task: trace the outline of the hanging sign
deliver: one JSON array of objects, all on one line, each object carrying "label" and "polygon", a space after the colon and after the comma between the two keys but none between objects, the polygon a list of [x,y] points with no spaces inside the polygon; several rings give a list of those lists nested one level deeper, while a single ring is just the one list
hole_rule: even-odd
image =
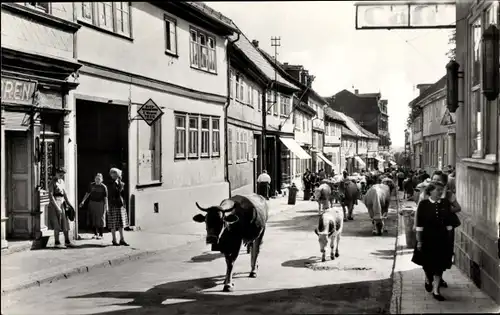
[{"label": "hanging sign", "polygon": [[138,111],[138,115],[150,126],[158,119],[164,114],[164,113],[160,107],[151,99],[149,99],[146,103],[141,106]]}]

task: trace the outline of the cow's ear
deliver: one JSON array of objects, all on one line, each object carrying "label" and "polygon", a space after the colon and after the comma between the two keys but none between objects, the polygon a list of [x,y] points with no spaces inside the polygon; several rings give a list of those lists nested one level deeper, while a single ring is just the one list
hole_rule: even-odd
[{"label": "cow's ear", "polygon": [[198,214],[194,216],[193,219],[196,222],[200,223],[204,223],[205,221],[205,215],[199,214]]},{"label": "cow's ear", "polygon": [[232,214],[228,215],[224,217],[224,221],[228,222],[228,223],[232,224],[238,221],[239,220],[238,216],[234,215],[235,214]]},{"label": "cow's ear", "polygon": [[315,233],[315,234],[319,236],[319,232],[317,228],[316,227],[314,231]]}]

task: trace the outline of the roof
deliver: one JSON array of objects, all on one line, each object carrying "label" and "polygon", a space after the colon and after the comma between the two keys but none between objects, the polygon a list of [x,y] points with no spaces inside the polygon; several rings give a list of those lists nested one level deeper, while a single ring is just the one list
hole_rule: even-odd
[{"label": "roof", "polygon": [[[267,52],[260,48],[259,49],[259,50],[272,64],[277,66],[284,74],[284,75],[287,79],[288,80],[294,82],[296,86],[297,84],[303,90],[307,88],[307,86],[296,79],[288,73],[286,72],[285,67],[291,68],[290,67],[290,65],[285,66],[285,65],[281,63],[277,60],[275,61],[273,57],[268,54]],[[309,88],[308,92],[326,105],[329,104],[320,95],[311,88]],[[303,66],[298,66],[301,67]]]},{"label": "roof", "polygon": [[213,9],[204,3],[202,2],[186,2],[189,6],[193,7],[213,19],[218,21],[218,22],[235,31],[237,31],[237,27],[236,27],[231,19],[225,16],[221,13]]},{"label": "roof", "polygon": [[329,107],[326,107],[324,111],[326,116],[331,119],[334,120],[341,122],[345,122],[344,120],[338,112],[334,110]]},{"label": "roof", "polygon": [[374,98],[379,98],[381,97],[381,93],[360,93],[358,94],[354,94],[358,96],[358,97],[365,98],[369,98],[373,97]]},{"label": "roof", "polygon": [[356,134],[347,128],[348,127],[342,126],[342,135],[353,136],[351,137],[356,137]]},{"label": "roof", "polygon": [[[265,74],[268,80],[274,81],[275,76],[275,72],[273,67],[262,55],[259,51],[244,34],[233,21],[234,27],[239,30],[240,34],[240,39],[234,43],[237,48],[253,62],[252,63]],[[300,88],[295,85],[291,83],[281,76],[278,71],[276,75],[277,80],[276,81],[282,85],[286,86],[290,88],[299,90]],[[237,38],[237,34],[230,37],[233,42]]]},{"label": "roof", "polygon": [[370,139],[377,139],[378,141],[379,137],[365,129],[363,127],[359,126],[359,127],[364,134]]},{"label": "roof", "polygon": [[445,88],[446,86],[446,75],[443,77],[428,88],[421,92],[419,96],[414,99],[410,102],[410,106],[412,106],[419,103],[425,99],[429,96],[440,90]]},{"label": "roof", "polygon": [[354,121],[354,119],[344,114],[345,113],[338,112],[340,116],[344,119],[345,122],[347,127],[353,132],[355,136],[362,137],[368,137],[363,133],[362,128],[362,127]]}]

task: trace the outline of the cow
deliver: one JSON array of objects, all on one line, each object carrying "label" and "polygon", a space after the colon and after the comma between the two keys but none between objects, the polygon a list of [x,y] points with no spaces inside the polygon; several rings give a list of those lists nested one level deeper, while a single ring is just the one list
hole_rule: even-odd
[{"label": "cow", "polygon": [[[352,180],[346,179],[340,183],[339,188],[340,201],[342,208],[344,216],[344,221],[353,220],[353,212],[354,206],[357,202],[360,192],[356,184]],[[347,216],[346,213],[346,206],[347,208]]]},{"label": "cow", "polygon": [[333,205],[334,199],[334,194],[333,194],[331,186],[327,183],[323,183],[316,187],[314,193],[314,198],[318,203],[318,208],[319,214],[323,213],[326,209],[328,209]]},{"label": "cow", "polygon": [[386,178],[383,179],[381,184],[376,184],[371,187],[368,191],[364,198],[364,202],[368,210],[372,223],[373,228],[372,233],[379,236],[383,234],[383,232],[387,232],[387,229],[385,225],[385,220],[387,217],[392,193],[395,189],[395,186],[391,179]]},{"label": "cow", "polygon": [[318,238],[320,249],[321,254],[322,252],[322,262],[325,262],[326,248],[330,239],[331,256],[331,260],[335,260],[335,257],[339,257],[339,244],[342,231],[344,218],[343,213],[339,208],[333,209],[332,207],[331,211],[326,212],[322,214],[319,218],[318,227],[314,231]]},{"label": "cow", "polygon": [[260,250],[262,244],[268,218],[268,205],[265,197],[255,194],[245,196],[236,195],[228,199],[223,200],[219,206],[212,206],[207,208],[203,208],[196,202],[198,209],[206,213],[206,215],[198,214],[193,217],[194,222],[205,223],[207,232],[206,243],[212,245],[212,249],[218,250],[225,256],[226,268],[227,266],[223,292],[232,292],[234,288],[234,284],[232,283],[233,269],[234,265],[239,254],[242,243],[246,245],[251,244],[251,269],[249,277],[253,278],[257,278],[257,261]]}]

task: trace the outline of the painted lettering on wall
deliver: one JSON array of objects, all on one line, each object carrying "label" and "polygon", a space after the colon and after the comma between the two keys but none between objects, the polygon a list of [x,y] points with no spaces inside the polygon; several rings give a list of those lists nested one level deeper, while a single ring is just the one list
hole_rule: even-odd
[{"label": "painted lettering on wall", "polygon": [[36,91],[36,87],[37,83],[33,81],[29,81],[17,79],[2,77],[1,80],[1,96],[2,102],[8,102],[12,103],[21,104],[33,105],[34,101],[34,95]]}]

